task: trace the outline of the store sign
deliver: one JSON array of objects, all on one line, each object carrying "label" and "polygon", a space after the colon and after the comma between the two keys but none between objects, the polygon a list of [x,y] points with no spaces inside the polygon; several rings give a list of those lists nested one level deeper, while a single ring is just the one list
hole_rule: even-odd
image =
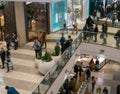
[{"label": "store sign", "polygon": [[0,0],[1,1],[15,1],[28,2],[53,2],[64,1],[62,0]]}]

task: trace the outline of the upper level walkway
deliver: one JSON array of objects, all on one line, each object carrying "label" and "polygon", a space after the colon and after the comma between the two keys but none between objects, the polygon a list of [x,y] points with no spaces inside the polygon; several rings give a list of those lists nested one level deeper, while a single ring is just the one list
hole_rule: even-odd
[{"label": "upper level walkway", "polygon": [[[11,58],[13,62],[14,66],[15,67],[13,71],[11,71],[8,73],[6,73],[6,69],[0,69],[0,93],[2,94],[6,94],[6,90],[4,89],[5,85],[8,85],[16,87],[18,91],[22,94],[31,94],[32,91],[34,87],[36,87],[39,83],[43,81],[44,83],[44,76],[46,79],[47,75],[45,76],[41,75],[37,69],[35,69],[34,64],[34,52],[32,46],[33,46],[33,42],[29,42],[31,43],[27,43],[24,47],[21,47],[17,50],[11,50]],[[50,35],[47,35],[47,39],[49,40],[53,38],[54,39],[58,41],[60,38],[63,31],[59,31],[55,33],[51,33]],[[106,45],[115,47],[116,46],[115,42],[116,42],[112,35],[108,35],[108,41]],[[49,41],[51,42],[47,42],[47,49],[49,50],[53,50],[54,46],[56,41]],[[78,35],[74,34],[70,34],[72,33],[72,31],[68,31],[67,35],[65,32],[65,36],[67,40],[68,35],[71,35],[74,41]],[[114,28],[110,27],[108,28],[108,32],[115,33],[117,32],[118,28]],[[84,24],[84,22],[80,22],[79,25],[79,29],[82,29]],[[101,40],[98,33],[98,43],[102,44],[102,38]],[[46,88],[40,87],[44,90],[41,91],[44,91],[48,89],[48,88],[44,87]],[[73,47],[76,48],[76,42],[74,42]],[[79,42],[78,39],[75,41],[78,41],[77,44],[78,47],[80,40]],[[94,41],[92,40],[88,41],[94,43]],[[43,52],[47,50],[45,49],[43,49]],[[99,29],[101,29],[101,26],[99,26]],[[70,60],[68,59],[70,58],[66,59],[66,60]],[[64,63],[66,64],[67,61]]]}]

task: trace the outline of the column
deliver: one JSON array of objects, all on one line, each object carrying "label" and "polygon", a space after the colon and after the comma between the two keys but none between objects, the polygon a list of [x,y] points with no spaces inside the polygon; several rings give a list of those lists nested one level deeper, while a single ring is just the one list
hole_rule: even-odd
[{"label": "column", "polygon": [[26,39],[27,34],[26,36],[26,30],[25,17],[25,11],[24,7],[25,5],[24,4],[26,3],[20,2],[14,2],[15,15],[16,23],[16,28],[19,40],[19,46],[21,46],[25,44],[26,44],[27,40]]}]

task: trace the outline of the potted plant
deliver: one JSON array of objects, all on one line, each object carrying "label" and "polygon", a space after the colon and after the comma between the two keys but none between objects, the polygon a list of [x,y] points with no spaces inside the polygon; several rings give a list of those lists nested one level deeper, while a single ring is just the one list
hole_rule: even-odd
[{"label": "potted plant", "polygon": [[46,51],[44,55],[44,56],[41,57],[42,61],[49,62],[52,60],[51,54],[50,53]]},{"label": "potted plant", "polygon": [[56,45],[53,52],[52,53],[52,58],[56,61],[60,58],[60,54],[59,56],[60,52],[60,48],[59,43],[56,43]]},{"label": "potted plant", "polygon": [[51,54],[51,53],[47,51],[46,51],[44,55],[42,57],[42,54],[40,54],[38,55],[37,64],[39,72],[43,74],[43,75],[47,73],[49,70],[50,69],[51,69],[53,65],[54,67],[55,61],[52,59]]}]

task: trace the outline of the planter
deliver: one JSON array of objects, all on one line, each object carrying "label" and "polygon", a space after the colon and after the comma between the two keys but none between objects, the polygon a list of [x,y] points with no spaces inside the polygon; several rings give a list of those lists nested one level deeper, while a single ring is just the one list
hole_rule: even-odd
[{"label": "planter", "polygon": [[56,62],[60,59],[61,55],[57,56],[52,56],[52,59]]},{"label": "planter", "polygon": [[44,75],[54,66],[56,62],[53,60],[49,62],[47,62],[40,60],[35,60],[35,63],[38,68],[39,72],[43,74]]},{"label": "planter", "polygon": [[38,63],[42,61],[39,59],[35,59],[35,68],[38,68]]}]

